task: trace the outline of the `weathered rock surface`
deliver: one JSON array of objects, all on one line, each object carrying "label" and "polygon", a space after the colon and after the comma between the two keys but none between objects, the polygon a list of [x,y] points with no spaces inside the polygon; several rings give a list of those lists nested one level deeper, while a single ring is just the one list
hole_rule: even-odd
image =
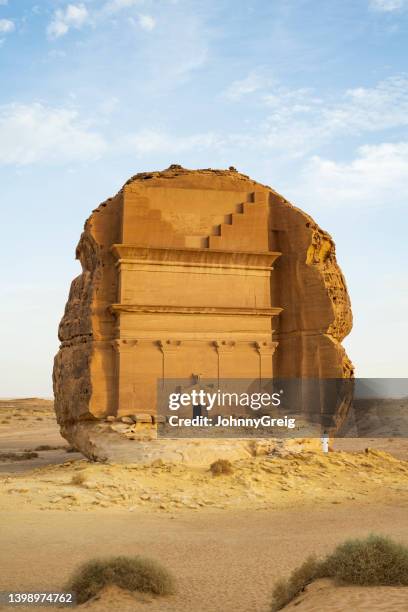
[{"label": "weathered rock surface", "polygon": [[[352,316],[345,281],[336,261],[334,241],[306,214],[293,206],[275,191],[233,170],[186,170],[176,165],[162,172],[142,173],[131,178],[117,195],[101,204],[87,220],[75,254],[82,264],[82,273],[73,281],[59,331],[61,346],[55,359],[53,376],[56,412],[63,436],[89,457],[105,459],[140,455],[144,461],[153,447],[155,459],[162,452],[178,453],[183,445],[190,453],[195,441],[155,441],[156,386],[158,378],[188,378],[198,373],[202,378],[311,377],[334,378],[351,377],[354,369],[340,342],[351,330]],[[120,432],[119,422],[110,422],[110,434],[105,433],[106,418],[125,418],[126,431]],[[117,450],[119,437],[127,442],[126,450]],[[220,441],[220,445],[231,447],[231,441]]]}]

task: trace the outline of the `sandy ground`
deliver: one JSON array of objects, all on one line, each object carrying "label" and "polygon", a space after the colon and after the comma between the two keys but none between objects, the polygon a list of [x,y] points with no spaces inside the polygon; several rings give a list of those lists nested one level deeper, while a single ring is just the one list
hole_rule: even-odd
[{"label": "sandy ground", "polygon": [[286,612],[318,612],[322,611],[341,612],[347,610],[351,612],[368,612],[372,610],[376,612],[406,612],[408,608],[407,589],[399,587],[372,587],[338,586],[328,579],[317,581],[307,587],[303,593],[283,609]]},{"label": "sandy ground", "polygon": [[[328,455],[313,452],[272,458],[260,457],[235,463],[233,475],[215,477],[206,469],[158,464],[151,467],[91,464],[76,453],[67,453],[67,444],[59,436],[50,404],[32,402],[0,404],[0,559],[1,563],[0,590],[54,590],[60,588],[80,562],[99,556],[142,554],[159,560],[177,577],[178,593],[170,598],[135,597],[113,587],[81,607],[92,610],[206,612],[268,612],[274,582],[300,564],[310,553],[325,554],[349,536],[364,536],[371,532],[388,534],[408,544],[407,518],[408,496],[408,447],[404,441],[380,441],[376,444],[395,454],[375,450],[376,441],[340,441]],[[408,610],[408,589],[337,587],[320,580],[299,597],[296,610],[336,611]],[[39,455],[29,460],[4,459],[4,453],[20,454],[45,444],[58,448],[35,452]]]}]

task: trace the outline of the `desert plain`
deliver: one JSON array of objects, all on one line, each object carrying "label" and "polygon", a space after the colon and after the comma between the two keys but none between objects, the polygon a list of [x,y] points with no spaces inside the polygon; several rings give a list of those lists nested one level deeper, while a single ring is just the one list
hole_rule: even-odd
[{"label": "desert plain", "polygon": [[[92,463],[69,446],[59,433],[51,399],[2,400],[0,404],[0,556],[1,560],[0,591],[59,591],[80,563],[96,557],[140,554],[158,560],[175,575],[178,593],[169,597],[135,596],[112,586],[78,608],[93,610],[205,612],[269,612],[274,583],[301,564],[309,554],[324,555],[347,538],[365,536],[372,532],[388,535],[408,545],[407,515],[408,501],[408,443],[403,439],[349,439],[336,441],[328,455],[316,450],[256,456],[234,462],[232,474],[214,477],[208,467],[195,468],[156,461],[152,465]],[[361,587],[339,586],[326,579],[314,583],[284,609],[302,611],[368,612],[372,610],[401,611],[408,609],[408,589],[403,587]]]}]

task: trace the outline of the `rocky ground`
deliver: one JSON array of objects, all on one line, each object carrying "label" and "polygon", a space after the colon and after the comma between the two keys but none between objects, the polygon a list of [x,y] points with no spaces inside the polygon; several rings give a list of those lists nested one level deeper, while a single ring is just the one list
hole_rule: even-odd
[{"label": "rocky ground", "polygon": [[[300,563],[311,553],[324,554],[348,536],[365,535],[371,531],[390,534],[407,543],[406,518],[408,503],[408,448],[404,441],[340,441],[328,455],[310,451],[272,456],[261,456],[233,462],[231,475],[213,476],[208,466],[195,468],[156,461],[152,466],[91,463],[72,451],[58,433],[50,401],[26,400],[0,403],[0,518],[2,529],[0,553],[3,569],[0,579],[0,590],[59,587],[79,562],[97,556],[113,554],[144,554],[160,560],[176,575],[179,585],[179,594],[168,599],[136,598],[112,588],[96,600],[83,606],[95,610],[157,610],[268,611],[274,581]],[[329,595],[327,590],[339,588],[326,585],[325,597],[335,597],[338,607],[316,607],[317,587],[297,604],[296,610],[400,610],[397,597],[408,597],[405,590],[399,590],[392,608],[384,608],[385,591],[361,590],[364,595],[343,591],[341,596]]]}]

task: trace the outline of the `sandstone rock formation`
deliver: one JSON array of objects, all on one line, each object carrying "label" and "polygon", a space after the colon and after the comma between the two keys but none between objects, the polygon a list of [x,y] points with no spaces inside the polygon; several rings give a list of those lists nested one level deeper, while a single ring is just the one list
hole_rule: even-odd
[{"label": "sandstone rock formation", "polygon": [[[82,274],[74,279],[59,330],[61,345],[55,360],[53,375],[56,413],[63,435],[86,455],[97,458],[121,457],[119,437],[137,438],[123,456],[143,457],[153,449],[159,458],[165,447],[154,440],[157,379],[173,377],[188,378],[198,374],[204,378],[298,377],[349,378],[354,370],[340,342],[351,330],[352,316],[345,280],[337,264],[333,240],[308,216],[269,187],[260,184],[234,170],[189,170],[172,165],[165,171],[138,174],[130,179],[116,196],[103,202],[87,220],[75,254],[82,264]],[[231,451],[233,442],[222,442]],[[181,452],[175,445],[170,454]]]}]

